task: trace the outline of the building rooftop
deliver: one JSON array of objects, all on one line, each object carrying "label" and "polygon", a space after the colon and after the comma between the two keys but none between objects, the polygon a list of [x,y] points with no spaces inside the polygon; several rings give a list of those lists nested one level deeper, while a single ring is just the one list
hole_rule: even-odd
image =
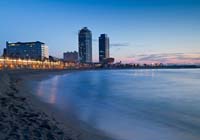
[{"label": "building rooftop", "polygon": [[33,44],[37,43],[41,44],[45,44],[45,43],[38,41],[34,41],[36,42],[19,42],[13,43],[7,42],[7,44],[21,44],[19,45],[24,44]]},{"label": "building rooftop", "polygon": [[108,35],[106,34],[101,34],[100,37],[108,37]]},{"label": "building rooftop", "polygon": [[80,32],[92,32],[86,27],[85,27],[81,29]]}]

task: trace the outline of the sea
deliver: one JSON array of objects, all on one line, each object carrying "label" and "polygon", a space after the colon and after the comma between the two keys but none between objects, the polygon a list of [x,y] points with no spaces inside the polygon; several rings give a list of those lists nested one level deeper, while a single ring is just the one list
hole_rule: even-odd
[{"label": "sea", "polygon": [[34,94],[42,101],[62,111],[63,116],[69,114],[78,121],[82,122],[88,126],[104,132],[117,140],[200,140],[200,69],[138,69],[136,70],[94,70],[70,72],[63,75],[52,76],[51,78],[37,82]]}]

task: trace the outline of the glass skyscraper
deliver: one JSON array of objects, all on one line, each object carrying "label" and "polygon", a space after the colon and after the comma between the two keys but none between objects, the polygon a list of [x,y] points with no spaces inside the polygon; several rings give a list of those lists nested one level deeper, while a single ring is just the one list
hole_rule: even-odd
[{"label": "glass skyscraper", "polygon": [[100,63],[104,62],[104,60],[110,57],[109,54],[109,36],[108,38],[107,34],[101,34],[99,38],[99,62],[102,62]]},{"label": "glass skyscraper", "polygon": [[79,35],[78,39],[79,43],[79,61],[83,63],[91,63],[92,61],[92,34],[90,30],[86,27],[85,27],[79,31]]}]

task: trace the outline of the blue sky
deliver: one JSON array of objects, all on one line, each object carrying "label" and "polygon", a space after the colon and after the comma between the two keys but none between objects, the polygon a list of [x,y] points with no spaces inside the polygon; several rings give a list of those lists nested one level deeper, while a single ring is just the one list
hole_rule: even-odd
[{"label": "blue sky", "polygon": [[78,50],[78,30],[86,25],[93,32],[93,60],[98,62],[98,38],[101,33],[107,33],[110,38],[111,44],[111,56],[115,57],[117,61],[149,63],[153,62],[174,63],[200,63],[200,0],[2,0],[0,3],[0,36],[0,47],[1,53],[6,41],[14,42],[19,41],[34,41],[38,40],[44,42],[49,46],[50,54],[58,57],[62,57],[62,53],[66,51],[71,51]]}]

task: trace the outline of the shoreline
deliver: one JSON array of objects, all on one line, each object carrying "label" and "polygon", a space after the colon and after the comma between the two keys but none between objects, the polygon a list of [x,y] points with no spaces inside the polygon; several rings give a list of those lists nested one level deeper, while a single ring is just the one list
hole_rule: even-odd
[{"label": "shoreline", "polygon": [[[16,70],[14,71],[0,71],[0,84],[0,104],[1,110],[0,119],[2,120],[0,123],[0,134],[1,138],[6,139],[6,138],[13,139],[26,139],[26,137],[33,139],[48,139],[55,140],[53,139],[64,140],[112,140],[104,133],[92,128],[83,128],[84,125],[79,122],[72,123],[70,119],[66,117],[59,115],[57,110],[52,106],[39,100],[39,99],[31,93],[30,88],[26,85],[32,81],[39,81],[44,80],[56,75],[61,75],[73,72],[80,71],[78,70],[32,70]],[[12,118],[8,117],[12,115]]]}]

